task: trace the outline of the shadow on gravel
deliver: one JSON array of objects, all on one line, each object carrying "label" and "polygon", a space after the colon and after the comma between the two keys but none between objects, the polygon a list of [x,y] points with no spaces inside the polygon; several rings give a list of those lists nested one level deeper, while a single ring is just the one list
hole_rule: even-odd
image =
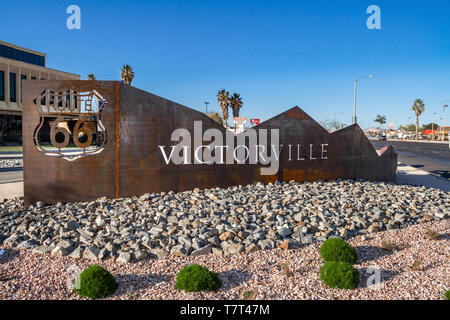
[{"label": "shadow on gravel", "polygon": [[0,257],[0,264],[5,264],[10,261],[14,259],[19,256],[19,251],[14,249],[1,249],[5,251],[3,253]]},{"label": "shadow on gravel", "polygon": [[120,274],[115,276],[116,281],[119,283],[119,287],[113,296],[119,296],[125,293],[132,293],[138,290],[144,289],[162,282],[169,282],[173,281],[172,277],[165,275],[159,275],[155,274],[147,275],[125,274]]},{"label": "shadow on gravel", "polygon": [[369,261],[375,260],[379,258],[393,254],[396,251],[391,251],[385,250],[380,247],[376,246],[356,246],[355,249],[357,253],[358,257],[358,261],[359,263],[363,263]]},{"label": "shadow on gravel", "polygon": [[443,233],[445,234],[440,234],[438,238],[438,240],[450,240],[450,234],[448,233]]},{"label": "shadow on gravel", "polygon": [[247,272],[239,270],[233,269],[232,270],[221,272],[218,277],[222,280],[223,284],[222,290],[223,289],[227,288],[225,289],[236,287],[245,282],[251,279],[251,274]]},{"label": "shadow on gravel", "polygon": [[397,271],[380,269],[375,266],[372,267],[362,268],[358,270],[360,275],[360,287],[364,288],[365,287],[369,287],[378,283],[380,283],[389,281],[397,275],[399,274]]}]

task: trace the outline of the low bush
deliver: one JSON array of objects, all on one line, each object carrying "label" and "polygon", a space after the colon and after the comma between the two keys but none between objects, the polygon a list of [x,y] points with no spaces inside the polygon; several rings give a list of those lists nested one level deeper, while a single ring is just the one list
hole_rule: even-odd
[{"label": "low bush", "polygon": [[383,240],[380,245],[382,249],[388,251],[392,251],[396,249],[397,249],[397,244],[395,242],[388,240]]},{"label": "low bush", "polygon": [[114,278],[108,271],[101,267],[97,265],[92,265],[83,271],[78,277],[75,281],[74,290],[75,292],[84,297],[95,299],[104,297],[112,294],[117,290],[118,285]]},{"label": "low bush", "polygon": [[319,250],[320,255],[321,255],[325,262],[336,261],[344,262],[352,264],[356,262],[357,256],[355,249],[348,244],[348,243],[343,240],[339,238],[329,238],[322,244]]},{"label": "low bush", "polygon": [[192,264],[181,269],[177,275],[175,285],[177,289],[186,291],[187,292],[210,291],[216,291],[221,287],[222,283],[217,274],[197,264]]},{"label": "low bush", "polygon": [[425,235],[427,239],[432,240],[438,240],[440,236],[441,235],[437,232],[431,229],[427,229],[425,232]]},{"label": "low bush", "polygon": [[332,288],[347,289],[352,289],[356,288],[359,282],[359,275],[357,270],[351,265],[349,263],[336,261],[331,261],[325,263],[320,269],[320,279],[327,285]]},{"label": "low bush", "polygon": [[450,300],[450,290],[449,290],[445,292],[444,296],[446,300]]}]

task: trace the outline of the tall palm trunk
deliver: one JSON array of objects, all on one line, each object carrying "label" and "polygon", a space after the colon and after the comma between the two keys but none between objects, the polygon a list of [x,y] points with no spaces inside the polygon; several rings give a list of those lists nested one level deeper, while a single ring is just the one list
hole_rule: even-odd
[{"label": "tall palm trunk", "polygon": [[416,115],[416,140],[419,140],[419,115]]},{"label": "tall palm trunk", "polygon": [[233,115],[233,117],[239,117],[240,109],[235,107],[235,108],[232,109]]}]

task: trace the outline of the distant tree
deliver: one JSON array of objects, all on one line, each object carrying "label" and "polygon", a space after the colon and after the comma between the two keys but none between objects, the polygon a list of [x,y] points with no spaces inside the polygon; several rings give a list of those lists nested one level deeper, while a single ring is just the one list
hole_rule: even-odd
[{"label": "distant tree", "polygon": [[373,120],[381,125],[381,129],[383,130],[383,126],[386,122],[386,116],[382,115],[384,116],[378,114],[375,120]]},{"label": "distant tree", "polygon": [[416,126],[413,124],[408,124],[406,125],[401,125],[399,128],[400,131],[410,132],[414,132],[416,130]]},{"label": "distant tree", "polygon": [[124,83],[130,86],[134,78],[134,72],[133,68],[129,65],[123,65],[122,69],[121,70],[121,78]]},{"label": "distant tree", "polygon": [[227,127],[228,113],[228,109],[230,102],[230,93],[224,89],[220,90],[219,90],[217,94],[217,99],[220,105],[222,111],[223,119],[225,123],[224,123],[226,128]]},{"label": "distant tree", "polygon": [[425,111],[425,105],[422,99],[416,99],[413,104],[411,108],[416,116],[416,140],[418,140],[419,136],[419,118],[421,114]]},{"label": "distant tree", "polygon": [[426,130],[430,130],[437,129],[439,127],[438,124],[434,123],[431,123],[424,125],[419,129],[422,131]]},{"label": "distant tree", "polygon": [[239,113],[241,108],[242,108],[243,104],[242,97],[241,99],[240,94],[236,93],[232,93],[234,94],[230,97],[230,106],[232,110],[233,116],[234,117],[239,117]]},{"label": "distant tree", "polygon": [[211,111],[209,113],[208,111],[208,116],[219,124],[223,126],[223,122],[224,123],[222,116],[218,113],[220,112]]},{"label": "distant tree", "polygon": [[330,132],[331,132],[342,129],[343,128],[346,126],[345,124],[338,121],[339,120],[333,120],[327,119],[323,121],[319,121],[319,124]]},{"label": "distant tree", "polygon": [[96,78],[94,74],[90,73],[89,75],[88,73],[87,80],[96,80]]}]

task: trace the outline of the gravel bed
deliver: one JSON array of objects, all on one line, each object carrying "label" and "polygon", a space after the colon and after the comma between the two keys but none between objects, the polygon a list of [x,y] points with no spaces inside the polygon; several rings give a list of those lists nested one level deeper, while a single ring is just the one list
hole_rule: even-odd
[{"label": "gravel bed", "polygon": [[[319,242],[290,250],[277,249],[238,254],[230,256],[208,255],[193,257],[168,256],[160,259],[147,259],[134,263],[119,264],[111,259],[97,263],[110,271],[119,283],[119,289],[109,299],[241,299],[246,291],[252,290],[255,298],[271,300],[284,299],[442,299],[444,292],[450,288],[449,242],[450,220],[446,219],[412,226],[406,228],[356,236],[348,242],[356,248],[358,255],[358,261],[355,267],[360,273],[361,284],[356,290],[343,290],[327,288],[319,279],[318,270],[323,263],[318,253]],[[5,252],[0,258],[0,299],[81,299],[67,288],[70,270],[83,269],[92,264],[87,260],[33,253],[29,250],[3,248]],[[218,292],[186,293],[177,290],[174,286],[175,274],[186,264],[198,263],[218,273],[224,285]],[[381,269],[381,282],[375,286],[367,286],[368,268]],[[383,240],[394,241],[397,247],[394,251],[381,250],[380,245]],[[426,232],[429,228],[441,234],[437,240],[427,239]],[[289,264],[290,275],[286,275],[281,272],[280,264]],[[420,262],[417,269],[411,268],[415,260]]]},{"label": "gravel bed", "polygon": [[6,200],[0,204],[0,244],[60,256],[81,257],[95,261],[112,258],[122,263],[142,260],[148,257],[162,258],[168,255],[184,256],[196,256],[208,254],[229,255],[245,252],[250,253],[260,249],[291,248],[324,240],[331,236],[348,238],[361,234],[370,234],[378,231],[403,228],[414,224],[440,220],[448,218],[450,206],[450,193],[434,189],[385,183],[343,180],[329,182],[257,184],[251,185],[173,193],[146,194],[140,197],[111,200],[104,198],[88,203],[73,203],[48,206],[41,202],[26,209],[21,199]]},{"label": "gravel bed", "polygon": [[23,167],[23,160],[21,159],[0,159],[0,168],[8,168],[19,167]]}]

